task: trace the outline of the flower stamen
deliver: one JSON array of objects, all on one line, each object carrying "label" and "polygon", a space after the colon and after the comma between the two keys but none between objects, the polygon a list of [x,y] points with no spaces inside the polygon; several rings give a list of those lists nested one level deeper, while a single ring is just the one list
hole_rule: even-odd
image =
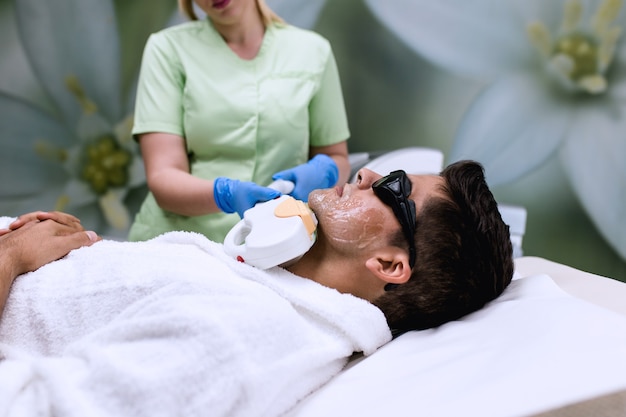
[{"label": "flower stamen", "polygon": [[593,94],[598,94],[606,91],[607,85],[607,81],[603,76],[597,75],[592,75],[588,76],[584,76],[578,80],[579,85],[586,91]]},{"label": "flower stamen", "polygon": [[85,92],[78,78],[74,75],[70,75],[66,77],[65,82],[66,86],[71,93],[76,97],[84,113],[89,114],[96,113],[98,109],[96,104],[86,96]]},{"label": "flower stamen", "polygon": [[118,140],[120,144],[125,145],[130,145],[133,141],[132,131],[134,120],[132,113],[126,117],[121,121],[114,126],[114,133]]},{"label": "flower stamen", "polygon": [[37,155],[48,161],[64,163],[67,159],[68,155],[66,150],[61,148],[56,147],[45,140],[37,140],[34,145],[34,150]]},{"label": "flower stamen", "polygon": [[85,160],[82,171],[82,179],[88,183],[93,191],[100,196],[108,192],[110,187],[121,187],[127,184],[129,180],[129,168],[132,161],[132,156],[130,152],[120,147],[113,137],[109,136],[105,136],[88,145],[85,150]]},{"label": "flower stamen", "polygon": [[614,27],[606,31],[602,38],[598,53],[599,67],[601,72],[605,72],[611,63],[615,54],[616,45],[619,38],[621,34],[621,27]]},{"label": "flower stamen", "polygon": [[65,211],[70,201],[70,197],[66,194],[63,194],[57,198],[54,208],[55,211]]},{"label": "flower stamen", "polygon": [[553,55],[564,55],[570,58],[573,63],[573,68],[569,75],[572,80],[577,81],[586,76],[598,73],[598,47],[594,40],[578,33],[573,33],[559,40],[553,50]]},{"label": "flower stamen", "polygon": [[617,17],[622,6],[622,0],[605,0],[599,7],[592,19],[591,25],[594,32],[601,36],[605,31],[609,29],[611,24]]},{"label": "flower stamen", "polygon": [[527,28],[527,32],[531,42],[536,49],[541,53],[544,58],[548,58],[551,54],[552,44],[552,37],[546,26],[541,22],[531,22]]},{"label": "flower stamen", "polygon": [[568,0],[564,6],[564,14],[558,34],[555,40],[542,22],[532,22],[526,27],[531,42],[545,59],[552,74],[556,74],[557,79],[567,88],[573,91],[580,91],[595,95],[605,92],[609,86],[605,75],[614,57],[617,43],[621,34],[621,26],[612,26],[619,13],[622,6],[622,0],[605,0],[601,3],[591,21],[591,30],[585,29],[582,24],[582,4],[580,0]]},{"label": "flower stamen", "polygon": [[573,0],[571,1],[567,1],[565,5],[564,12],[563,20],[561,24],[560,33],[566,33],[573,32],[579,25],[581,21],[582,9],[582,4],[577,0]]},{"label": "flower stamen", "polygon": [[105,217],[110,225],[119,230],[124,230],[128,228],[130,224],[130,216],[127,209],[123,204],[119,194],[111,190],[109,190],[102,196],[98,200],[100,207]]}]

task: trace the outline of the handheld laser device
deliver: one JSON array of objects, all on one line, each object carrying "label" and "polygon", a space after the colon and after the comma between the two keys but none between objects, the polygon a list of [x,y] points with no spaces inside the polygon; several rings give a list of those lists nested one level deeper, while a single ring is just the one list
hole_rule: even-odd
[{"label": "handheld laser device", "polygon": [[[262,269],[267,269],[274,266],[285,265],[297,260],[309,250],[314,243],[316,238],[317,218],[304,202],[287,195],[283,195],[279,198],[258,204],[244,212],[244,216],[227,234],[224,241],[224,249],[227,254],[240,261]],[[277,184],[272,184],[271,187],[278,189]],[[284,193],[288,187],[279,190]],[[290,184],[280,184],[282,188]]]}]

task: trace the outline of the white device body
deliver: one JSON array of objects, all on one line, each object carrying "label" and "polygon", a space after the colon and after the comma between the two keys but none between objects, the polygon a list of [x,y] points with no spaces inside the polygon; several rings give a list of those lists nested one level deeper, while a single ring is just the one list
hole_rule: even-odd
[{"label": "white device body", "polygon": [[[315,241],[316,237],[315,228],[311,234],[302,218],[296,214],[286,217],[276,215],[276,208],[289,199],[296,201],[293,197],[282,194],[279,198],[258,204],[244,212],[244,216],[227,234],[224,241],[224,249],[227,254],[238,260],[262,269],[267,269],[279,265],[283,265],[298,259],[308,251]],[[317,226],[317,220],[312,212],[307,207],[307,214],[313,221],[314,227]]]}]

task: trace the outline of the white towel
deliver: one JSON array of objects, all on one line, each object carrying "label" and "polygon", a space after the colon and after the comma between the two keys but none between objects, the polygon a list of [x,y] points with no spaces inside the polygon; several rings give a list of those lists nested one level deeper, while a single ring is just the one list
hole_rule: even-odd
[{"label": "white towel", "polygon": [[223,253],[221,246],[193,233],[173,232],[142,243],[105,241],[72,252],[65,258],[17,278],[14,284],[0,326],[0,411],[0,416],[58,415],[63,416],[278,416],[341,370],[352,352],[372,353],[391,338],[382,313],[368,302],[333,290],[279,268],[263,271],[232,260]]},{"label": "white towel", "polygon": [[17,219],[17,218],[14,217],[0,216],[0,229],[6,229],[13,221]]}]

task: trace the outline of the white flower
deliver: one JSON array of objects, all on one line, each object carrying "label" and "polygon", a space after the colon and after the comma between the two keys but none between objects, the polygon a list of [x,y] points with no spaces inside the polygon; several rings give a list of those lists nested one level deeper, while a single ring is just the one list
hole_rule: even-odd
[{"label": "white flower", "polygon": [[129,191],[145,185],[145,175],[137,144],[131,139],[133,91],[130,98],[122,97],[119,42],[113,3],[109,0],[59,0],[51,1],[21,0],[15,3],[18,28],[23,47],[33,71],[55,107],[52,113],[16,97],[0,93],[0,134],[3,150],[0,156],[0,165],[3,181],[0,191],[0,214],[14,216],[34,210],[63,210],[77,215],[85,226],[108,235],[124,236],[130,224],[131,214],[125,202]]},{"label": "white flower", "polygon": [[524,175],[536,168],[552,155],[557,154],[581,203],[602,234],[621,256],[626,259],[626,81],[626,42],[621,41],[621,32],[626,26],[626,15],[621,0],[433,0],[388,0],[384,2],[365,0],[375,15],[417,52],[451,72],[485,82],[486,88],[470,107],[459,127],[449,160],[469,158],[483,162],[491,185],[507,183]]}]

